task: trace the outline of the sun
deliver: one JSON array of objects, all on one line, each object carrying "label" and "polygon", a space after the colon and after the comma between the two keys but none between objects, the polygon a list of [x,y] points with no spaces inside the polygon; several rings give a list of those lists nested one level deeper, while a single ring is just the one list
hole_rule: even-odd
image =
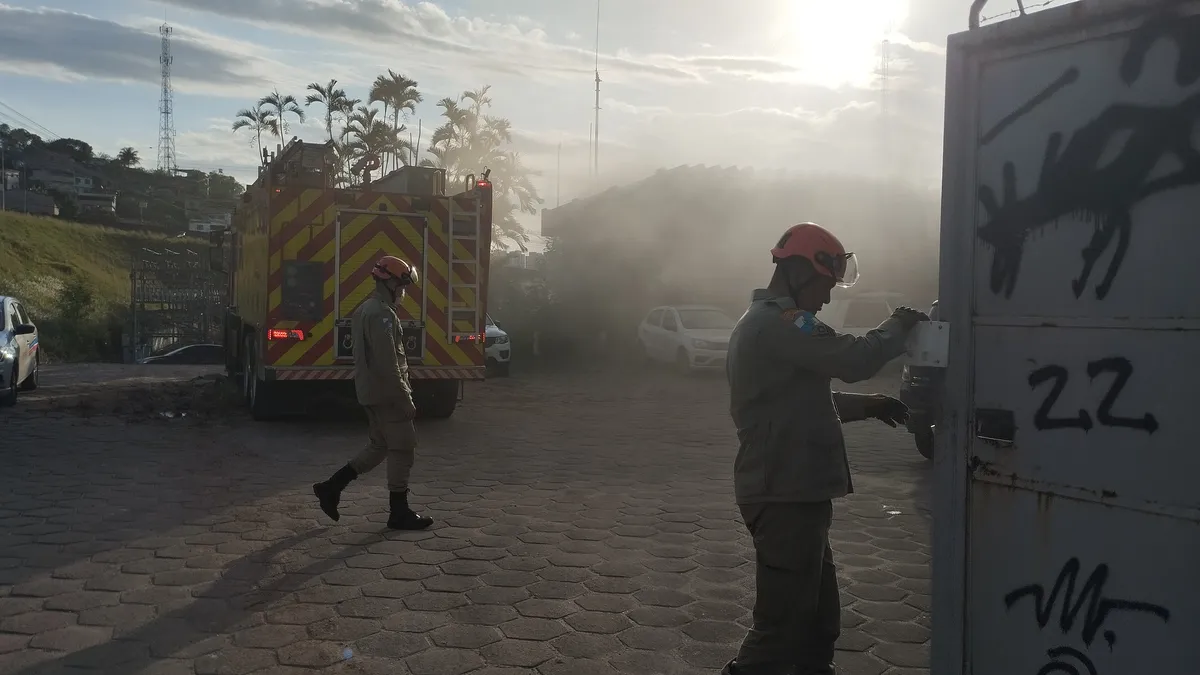
[{"label": "sun", "polygon": [[870,85],[879,67],[880,44],[902,25],[908,14],[909,0],[788,0],[780,27],[784,41],[782,55],[800,66],[806,80],[831,87]]}]

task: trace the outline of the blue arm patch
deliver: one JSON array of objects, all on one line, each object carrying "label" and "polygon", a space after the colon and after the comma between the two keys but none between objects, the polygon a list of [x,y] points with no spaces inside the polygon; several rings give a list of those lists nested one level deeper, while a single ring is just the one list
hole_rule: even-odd
[{"label": "blue arm patch", "polygon": [[795,318],[794,325],[807,334],[812,334],[820,324],[813,313],[804,311],[799,311]]}]

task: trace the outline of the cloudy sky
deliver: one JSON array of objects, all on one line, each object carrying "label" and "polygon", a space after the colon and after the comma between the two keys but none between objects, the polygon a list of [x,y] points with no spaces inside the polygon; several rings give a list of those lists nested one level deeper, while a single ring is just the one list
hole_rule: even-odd
[{"label": "cloudy sky", "polygon": [[[28,117],[55,136],[82,138],[110,155],[126,145],[140,149],[145,165],[154,166],[158,123],[160,24],[173,26],[175,121],[180,167],[225,171],[250,181],[256,159],[247,138],[229,131],[234,114],[274,87],[303,99],[305,84],[335,78],[354,96],[364,98],[367,84],[389,68],[416,78],[427,101],[417,112],[427,129],[436,124],[435,100],[486,84],[492,85],[493,113],[510,118],[527,162],[542,173],[538,183],[547,206],[605,186],[635,180],[658,168],[689,164],[752,166],[769,170],[892,173],[926,186],[939,181],[945,36],[966,27],[967,0],[601,0],[599,62],[601,84],[600,177],[588,178],[588,139],[593,103],[596,0],[440,0],[434,3],[394,0],[0,0],[0,122],[25,126]],[[891,43],[886,116],[882,114],[878,73],[882,40]],[[310,122],[292,132],[317,141],[323,136],[319,106],[313,106]],[[1016,0],[990,0],[985,16],[1008,11]]]}]

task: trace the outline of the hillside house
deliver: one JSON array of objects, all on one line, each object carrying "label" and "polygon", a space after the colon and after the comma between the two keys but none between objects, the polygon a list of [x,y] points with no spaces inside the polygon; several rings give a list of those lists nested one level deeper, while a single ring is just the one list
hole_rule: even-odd
[{"label": "hillside house", "polygon": [[76,202],[81,215],[92,215],[104,218],[115,218],[116,214],[117,195],[106,193],[81,192],[76,194]]},{"label": "hillside house", "polygon": [[101,174],[94,170],[77,162],[69,157],[49,151],[31,151],[26,159],[27,175],[29,183],[39,183],[47,190],[55,190],[64,194],[72,195],[100,192],[106,187],[103,183]]}]

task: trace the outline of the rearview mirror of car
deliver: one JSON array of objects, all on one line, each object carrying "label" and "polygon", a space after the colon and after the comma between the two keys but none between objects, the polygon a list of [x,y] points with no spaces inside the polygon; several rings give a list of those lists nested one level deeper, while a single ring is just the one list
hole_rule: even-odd
[{"label": "rearview mirror of car", "polygon": [[27,335],[32,334],[36,332],[36,327],[32,324],[21,324],[16,326],[14,330],[14,334],[18,336],[23,335]]}]

